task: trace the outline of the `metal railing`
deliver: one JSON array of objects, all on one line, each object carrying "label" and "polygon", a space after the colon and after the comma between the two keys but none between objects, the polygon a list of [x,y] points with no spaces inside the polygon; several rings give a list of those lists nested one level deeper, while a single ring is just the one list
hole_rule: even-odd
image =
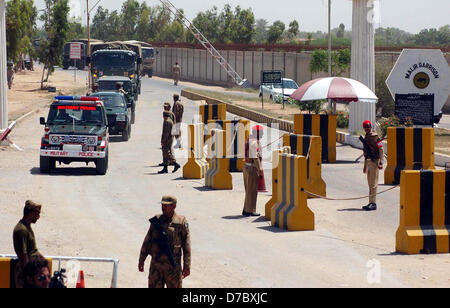
[{"label": "metal railing", "polygon": [[[57,260],[58,262],[58,270],[61,270],[61,261],[69,261],[92,262],[100,262],[113,263],[113,271],[112,275],[111,288],[117,288],[117,279],[118,267],[119,259],[108,258],[104,258],[82,257],[76,257],[56,256],[45,256],[45,258],[52,259],[52,261]],[[1,255],[0,253],[0,258],[6,258],[17,259],[17,255]]]}]

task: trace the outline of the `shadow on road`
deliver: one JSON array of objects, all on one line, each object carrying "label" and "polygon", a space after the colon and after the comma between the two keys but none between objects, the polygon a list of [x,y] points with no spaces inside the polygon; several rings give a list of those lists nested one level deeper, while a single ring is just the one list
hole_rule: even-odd
[{"label": "shadow on road", "polygon": [[339,209],[336,211],[343,212],[350,212],[365,211],[361,208],[348,208],[346,209]]},{"label": "shadow on road", "polygon": [[124,143],[129,141],[123,141],[122,136],[118,135],[116,136],[111,136],[109,137],[109,141],[113,143]]},{"label": "shadow on road", "polygon": [[30,174],[33,175],[59,176],[97,176],[96,168],[92,167],[78,167],[74,168],[66,167],[58,167],[52,170],[48,173],[42,173],[40,172],[40,168],[36,167],[35,167],[30,170]]}]

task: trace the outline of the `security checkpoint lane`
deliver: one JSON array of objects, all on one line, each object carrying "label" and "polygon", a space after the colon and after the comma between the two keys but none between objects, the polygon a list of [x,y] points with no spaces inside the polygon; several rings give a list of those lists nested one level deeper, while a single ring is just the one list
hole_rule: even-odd
[{"label": "security checkpoint lane", "polygon": [[[12,228],[20,218],[24,201],[31,198],[38,200],[44,205],[40,221],[33,227],[40,252],[49,255],[70,255],[106,257],[119,259],[118,287],[145,287],[147,283],[148,266],[143,274],[136,270],[140,246],[148,228],[148,219],[161,210],[158,202],[163,194],[174,194],[178,199],[177,212],[186,217],[190,223],[193,261],[190,275],[183,283],[184,287],[355,287],[448,286],[448,278],[441,274],[450,271],[449,255],[409,256],[395,254],[395,234],[399,221],[399,189],[378,196],[379,211],[369,213],[361,211],[361,207],[367,204],[367,199],[351,201],[330,201],[319,199],[308,199],[308,207],[315,213],[315,231],[289,232],[273,227],[263,218],[245,218],[241,216],[244,198],[243,173],[232,173],[233,191],[213,191],[204,187],[204,180],[183,180],[181,169],[175,174],[157,175],[162,157],[160,147],[163,101],[171,101],[172,94],[181,90],[181,86],[175,87],[170,81],[143,79],[141,96],[137,105],[136,118],[130,141],[126,143],[112,138],[108,175],[99,177],[82,163],[59,167],[49,175],[42,175],[38,173],[40,140],[43,130],[39,123],[39,116],[46,116],[47,109],[25,120],[15,128],[12,136],[23,148],[25,152],[17,152],[10,148],[0,150],[0,190],[2,194],[0,209],[4,227],[0,231],[1,254],[14,253],[11,241]],[[337,144],[337,163],[322,165],[322,177],[327,186],[327,197],[342,198],[368,195],[368,191],[362,161],[354,163],[362,151]],[[87,276],[86,286],[109,286],[112,269],[90,264],[84,271],[93,276]],[[258,194],[258,212],[264,214],[264,205],[271,199],[272,150],[266,149],[264,153],[265,180],[269,193]],[[182,98],[185,108],[185,122],[189,125],[198,114],[199,104]],[[182,166],[187,162],[187,155],[176,149],[174,153]],[[378,265],[381,269],[380,281],[367,279]],[[383,172],[381,172],[379,191],[391,187],[382,185]],[[234,115],[227,114],[227,118],[235,119]]]}]

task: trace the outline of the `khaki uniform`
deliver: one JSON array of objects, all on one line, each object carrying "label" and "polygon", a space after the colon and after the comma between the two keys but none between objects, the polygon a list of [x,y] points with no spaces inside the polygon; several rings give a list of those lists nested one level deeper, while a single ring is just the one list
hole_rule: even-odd
[{"label": "khaki uniform", "polygon": [[[175,268],[170,263],[169,258],[166,254],[162,253],[158,244],[159,233],[153,225],[151,225],[143,243],[140,254],[139,263],[144,263],[149,254],[151,257],[151,261],[149,275],[149,287],[154,288],[163,288],[165,284],[169,288],[182,288],[182,273],[183,269],[190,269],[191,261],[191,248],[189,226],[185,217],[176,214],[170,219],[163,215],[156,215],[162,228],[166,233],[169,240],[169,247],[172,249],[175,261]],[[183,264],[181,261],[183,256]]]},{"label": "khaki uniform", "polygon": [[178,64],[174,65],[172,70],[173,72],[173,76],[175,86],[176,85],[178,84],[181,72],[181,68]]},{"label": "khaki uniform", "polygon": [[[25,224],[22,220],[15,226],[13,233],[13,243],[15,252],[17,256],[25,255],[29,258],[35,256],[39,256],[40,254],[37,248],[34,232],[29,224]],[[15,276],[14,274],[16,288],[21,288],[24,286],[23,267],[25,265],[20,263],[22,262],[17,262],[15,268]]]},{"label": "khaki uniform", "polygon": [[182,137],[181,136],[181,125],[183,117],[184,111],[184,107],[181,103],[180,101],[175,101],[172,108],[172,111],[175,117],[176,122],[174,122],[176,125],[176,133],[175,137],[178,138]]},{"label": "khaki uniform", "polygon": [[243,172],[244,179],[245,197],[244,207],[243,211],[248,213],[252,213],[256,212],[257,199],[258,187],[259,180],[262,168],[261,161],[262,156],[260,142],[255,138],[250,137],[246,142],[245,149],[245,164]]},{"label": "khaki uniform", "polygon": [[172,120],[168,117],[166,121],[164,119],[163,128],[161,139],[161,143],[163,156],[163,164],[167,166],[170,165],[174,164],[176,161],[173,155],[172,151],[173,137],[172,132],[174,124]]},{"label": "khaki uniform", "polygon": [[371,131],[365,135],[365,140],[371,150],[371,152],[375,154],[375,160],[370,159],[368,153],[364,152],[366,170],[369,189],[369,203],[373,203],[376,204],[376,197],[378,185],[379,173],[378,165],[382,160],[383,155],[382,146],[376,132]]}]

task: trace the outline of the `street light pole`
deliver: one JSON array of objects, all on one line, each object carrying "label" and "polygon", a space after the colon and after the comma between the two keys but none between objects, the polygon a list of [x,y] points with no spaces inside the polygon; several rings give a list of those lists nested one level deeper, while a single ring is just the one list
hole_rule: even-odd
[{"label": "street light pole", "polygon": [[8,126],[8,111],[7,86],[7,66],[6,37],[6,24],[5,7],[6,5],[5,0],[0,0],[0,130],[5,130]]},{"label": "street light pole", "polygon": [[331,0],[328,0],[328,74],[330,78],[332,73],[331,70]]},{"label": "street light pole", "polygon": [[[91,55],[90,44],[90,19],[89,4],[89,0],[86,0],[86,4],[87,20],[87,30],[88,38],[87,51],[87,55],[90,59]],[[88,66],[88,77],[89,89],[91,89],[91,64],[89,61]]]}]

